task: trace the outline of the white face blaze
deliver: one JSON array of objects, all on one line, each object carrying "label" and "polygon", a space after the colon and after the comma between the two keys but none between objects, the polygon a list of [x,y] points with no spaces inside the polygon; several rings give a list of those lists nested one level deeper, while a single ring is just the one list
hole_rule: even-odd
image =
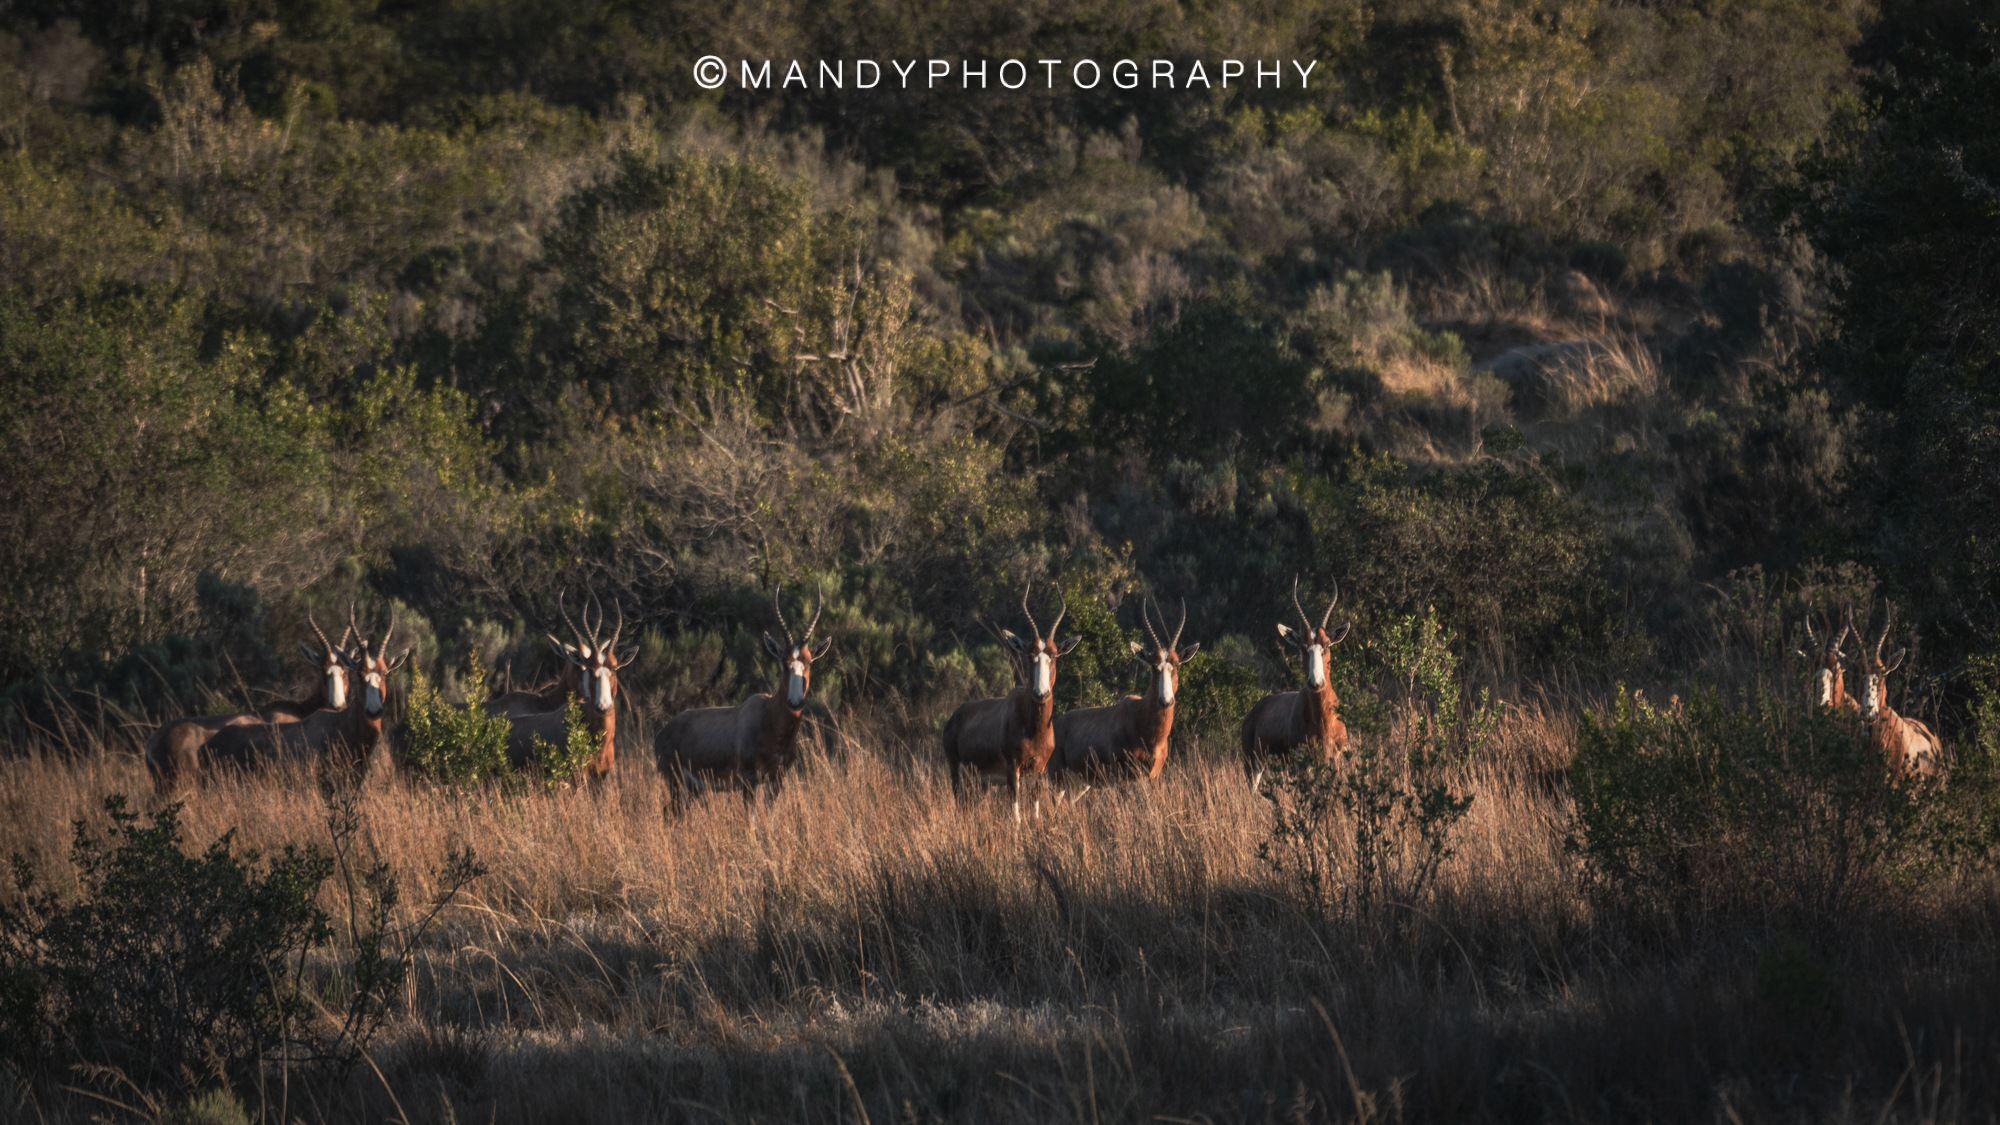
[{"label": "white face blaze", "polygon": [[1308,682],[1309,686],[1315,690],[1324,687],[1327,681],[1326,670],[1326,647],[1317,643],[1305,646]]},{"label": "white face blaze", "polygon": [[1865,716],[1872,718],[1878,714],[1881,702],[1881,687],[1882,675],[1873,672],[1865,674],[1862,707]]},{"label": "white face blaze", "polygon": [[348,679],[346,667],[336,664],[326,670],[326,692],[329,708],[338,710],[346,708]]},{"label": "white face blaze", "polygon": [[1046,651],[1038,650],[1033,657],[1033,692],[1037,698],[1046,698],[1052,693],[1053,665],[1053,657]]},{"label": "white face blaze", "polygon": [[1157,681],[1156,685],[1162,706],[1173,706],[1175,698],[1175,683],[1177,679],[1172,663],[1162,654],[1156,666]]},{"label": "white face blaze", "polygon": [[1817,692],[1819,703],[1823,706],[1831,706],[1833,702],[1833,674],[1830,669],[1822,668],[1816,674]]},{"label": "white face blaze", "polygon": [[594,707],[601,713],[609,713],[613,705],[613,670],[607,667],[600,667],[593,670],[594,688]]},{"label": "white face blaze", "polygon": [[379,716],[384,708],[385,677],[382,672],[371,667],[364,674],[364,708],[367,715],[371,717]]},{"label": "white face blaze", "polygon": [[789,706],[796,709],[802,707],[806,691],[807,663],[802,659],[798,649],[793,649],[788,666],[787,689],[787,701]]}]

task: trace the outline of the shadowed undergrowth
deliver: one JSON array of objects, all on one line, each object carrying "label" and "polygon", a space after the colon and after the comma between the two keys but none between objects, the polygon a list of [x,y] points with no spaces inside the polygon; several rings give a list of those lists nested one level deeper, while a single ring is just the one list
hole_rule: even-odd
[{"label": "shadowed undergrowth", "polygon": [[[1562,844],[1572,810],[1545,782],[1573,740],[1572,703],[1514,707],[1460,783],[1476,797],[1431,895],[1318,916],[1254,856],[1270,814],[1218,746],[1192,746],[1152,788],[1097,788],[1048,805],[1042,821],[1016,829],[997,797],[960,811],[926,750],[859,722],[824,729],[804,772],[753,820],[738,799],[710,799],[674,820],[645,754],[625,754],[618,781],[599,792],[451,793],[378,782],[362,800],[363,835],[419,903],[431,897],[435,856],[470,845],[492,870],[448,909],[424,944],[368,1067],[338,1086],[299,1084],[285,1112],[307,1120],[1045,1120],[1618,1119],[1819,1118],[1961,1119],[1994,1102],[2000,1043],[1993,878],[1962,873],[1916,890],[1871,881],[1836,918],[1811,925],[1774,898],[1759,905],[1714,895],[1667,913],[1597,892]],[[6,843],[60,885],[69,819],[90,817],[105,792],[142,792],[143,767],[122,753],[102,751],[78,760],[16,759],[0,775]],[[182,819],[196,845],[235,825],[249,847],[311,842],[325,814],[317,791],[272,779],[215,783],[191,803]],[[104,1105],[31,1082],[6,1112],[23,1119],[84,1120]]]}]

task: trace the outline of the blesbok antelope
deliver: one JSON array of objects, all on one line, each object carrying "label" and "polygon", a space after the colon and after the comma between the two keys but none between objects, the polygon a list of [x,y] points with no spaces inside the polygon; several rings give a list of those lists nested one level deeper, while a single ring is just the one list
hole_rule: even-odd
[{"label": "blesbok antelope", "polygon": [[354,635],[351,624],[338,646],[329,641],[309,612],[307,618],[322,647],[317,651],[305,641],[298,642],[307,659],[318,671],[315,690],[301,700],[278,700],[250,712],[186,717],[165,723],[148,738],[143,754],[157,791],[170,793],[182,780],[196,776],[203,746],[226,726],[297,722],[324,709],[342,710],[347,705],[349,672],[339,656]]},{"label": "blesbok antelope", "polygon": [[[1002,697],[976,700],[961,705],[946,722],[941,733],[942,748],[955,794],[963,801],[969,796],[969,782],[962,776],[969,771],[975,780],[1003,777],[1008,781],[1015,821],[1020,821],[1020,785],[1024,776],[1033,784],[1040,781],[1056,746],[1052,724],[1057,660],[1071,652],[1081,640],[1080,634],[1058,644],[1057,631],[1066,612],[1066,596],[1062,599],[1057,617],[1044,637],[1028,606],[1028,588],[1024,588],[1022,609],[1035,639],[1031,643],[1004,629],[1003,640],[1025,664],[1027,682]],[[1039,795],[1035,795],[1034,812],[1039,815]]]},{"label": "blesbok antelope", "polygon": [[1802,622],[1807,648],[1795,651],[1806,660],[1813,677],[1812,685],[1813,697],[1819,707],[1857,713],[1862,705],[1844,690],[1844,660],[1842,650],[1845,639],[1852,630],[1852,608],[1844,608],[1839,629],[1828,636],[1824,644],[1814,635],[1809,614]]},{"label": "blesbok antelope", "polygon": [[1942,746],[1935,734],[1922,721],[1898,715],[1888,704],[1886,677],[1900,667],[1907,650],[1897,649],[1885,663],[1881,656],[1881,650],[1891,630],[1895,613],[1893,603],[1886,603],[1884,627],[1872,650],[1864,647],[1857,655],[1863,683],[1859,714],[1868,723],[1873,746],[1884,757],[1893,775],[1900,780],[1911,776],[1932,777],[1937,776],[1942,764]]},{"label": "blesbok antelope", "polygon": [[1198,652],[1199,643],[1180,649],[1177,644],[1186,623],[1186,605],[1182,603],[1180,621],[1168,643],[1162,644],[1147,610],[1147,603],[1142,601],[1142,616],[1152,647],[1131,641],[1132,655],[1149,669],[1146,695],[1128,695],[1108,706],[1074,709],[1054,720],[1054,754],[1048,771],[1052,777],[1077,774],[1105,777],[1115,774],[1127,774],[1150,779],[1158,777],[1166,763],[1178,686],[1180,665]]},{"label": "blesbok antelope", "polygon": [[285,761],[318,767],[327,782],[357,782],[364,779],[382,739],[383,715],[387,700],[389,676],[407,660],[409,649],[392,660],[385,655],[393,630],[393,621],[378,644],[372,644],[353,622],[350,609],[350,624],[361,645],[358,655],[340,650],[339,658],[354,679],[345,708],[319,711],[295,723],[228,726],[210,739],[201,757],[204,768],[223,765],[250,770],[270,768]]},{"label": "blesbok antelope", "polygon": [[1339,700],[1330,680],[1329,660],[1332,647],[1343,639],[1350,628],[1347,622],[1329,634],[1325,626],[1339,598],[1338,585],[1318,627],[1314,627],[1299,602],[1296,577],[1291,597],[1301,623],[1300,635],[1295,637],[1284,622],[1276,625],[1282,640],[1300,649],[1305,662],[1306,684],[1298,691],[1269,694],[1250,709],[1241,725],[1241,745],[1244,773],[1256,787],[1267,759],[1285,759],[1301,749],[1316,749],[1321,761],[1329,761],[1346,747],[1347,731],[1339,716]]},{"label": "blesbok antelope", "polygon": [[[575,645],[565,642],[550,634],[546,634],[555,653],[561,661],[561,673],[555,682],[538,689],[520,689],[504,692],[479,704],[487,714],[503,716],[511,720],[529,715],[565,708],[569,699],[583,695],[586,663],[592,658],[592,648],[562,605],[564,595],[559,595],[558,607],[564,621],[578,641]],[[602,630],[603,617],[600,603],[596,621],[593,625],[586,611],[585,621],[593,637]],[[628,665],[632,654],[614,662],[614,667]],[[620,606],[619,629],[614,631],[614,640],[622,628],[622,606]]]},{"label": "blesbok antelope", "polygon": [[[574,648],[557,643],[559,652],[565,656],[580,704],[583,719],[600,748],[585,769],[589,781],[598,781],[608,775],[615,765],[616,702],[619,670],[630,666],[638,654],[636,648],[621,654],[616,651],[623,627],[622,604],[613,599],[618,616],[610,639],[601,639],[602,607],[588,637],[563,614],[575,637]],[[550,710],[508,716],[511,726],[508,749],[511,764],[518,770],[534,760],[536,738],[556,748],[566,744],[567,696]]]},{"label": "blesbok antelope", "polygon": [[797,733],[811,682],[813,665],[826,657],[834,640],[829,636],[815,652],[810,643],[824,607],[823,591],[817,592],[815,611],[802,637],[794,639],[780,607],[779,589],[774,589],[773,608],[786,641],[782,646],[767,630],[762,637],[763,648],[781,666],[781,694],[755,693],[738,705],[688,709],[676,714],[656,736],[654,746],[659,771],[670,787],[675,809],[683,808],[689,796],[728,783],[739,787],[747,804],[754,801],[761,786],[768,783],[775,789],[797,757]]}]

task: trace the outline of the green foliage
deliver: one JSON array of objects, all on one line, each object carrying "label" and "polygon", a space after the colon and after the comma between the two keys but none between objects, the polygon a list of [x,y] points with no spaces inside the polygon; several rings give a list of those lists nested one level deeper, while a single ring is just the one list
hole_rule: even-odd
[{"label": "green foliage", "polygon": [[1945,800],[1936,781],[1894,782],[1855,717],[1825,709],[1802,707],[1794,694],[1752,688],[1732,695],[1701,687],[1664,709],[1620,688],[1611,716],[1582,716],[1571,782],[1577,808],[1568,843],[1609,886],[1678,913],[1699,904],[1740,909],[1784,908],[1812,921],[1841,917],[1884,879],[1923,881],[1938,875],[1953,858],[1976,854],[1983,846],[1960,804]]},{"label": "green foliage", "polygon": [[[351,853],[361,825],[351,797],[329,810],[330,854],[313,845],[288,846],[276,857],[234,853],[232,829],[197,855],[185,850],[179,803],[165,806],[143,827],[121,794],[104,799],[111,831],[101,838],[78,820],[70,856],[78,882],[73,896],[42,887],[25,857],[13,857],[17,902],[0,908],[0,1061],[21,1069],[78,1068],[124,1082],[145,1098],[185,1096],[212,1083],[248,1083],[260,1065],[316,1063],[343,1070],[357,1062],[384,1020],[408,970],[411,949],[442,907],[483,870],[469,851],[452,850],[438,873],[439,891],[427,915],[400,929],[390,923],[399,900],[397,877],[380,861],[356,872]],[[322,887],[337,876],[345,884],[349,923],[341,935],[318,902]],[[309,955],[343,939],[352,956],[309,969]],[[218,1101],[204,1094],[191,1107]]]},{"label": "green foliage", "polygon": [[[1089,591],[1084,574],[1065,574],[1062,581],[1068,609],[1061,624],[1063,639],[1073,635],[1081,638],[1076,648],[1059,661],[1054,704],[1057,713],[1078,707],[1107,705],[1123,695],[1132,679],[1133,660],[1129,644],[1140,638],[1138,632],[1121,629],[1113,613]],[[1037,617],[1046,626],[1054,611],[1045,611]]]},{"label": "green foliage", "polygon": [[0,1041],[13,1063],[78,1061],[112,1069],[143,1089],[169,1089],[214,1078],[236,1079],[258,1060],[276,1056],[314,1011],[296,976],[296,959],[334,936],[315,896],[334,870],[334,859],[313,847],[287,848],[267,864],[233,853],[233,833],[227,833],[198,856],[183,851],[179,804],[164,807],[145,828],[118,795],[105,799],[112,830],[102,839],[78,821],[71,856],[79,877],[76,900],[66,904],[54,890],[40,889],[25,859],[14,859],[20,907],[0,909],[0,976],[7,984]]},{"label": "green foliage", "polygon": [[[402,748],[405,763],[416,775],[445,786],[471,786],[509,773],[507,748],[511,727],[505,715],[489,715],[476,701],[458,705],[447,703],[419,669],[413,668],[403,727]],[[477,651],[470,653],[467,683],[476,691],[487,681]]]},{"label": "green foliage", "polygon": [[631,151],[621,155],[616,176],[573,197],[549,242],[546,263],[561,280],[556,311],[573,337],[578,374],[610,383],[627,404],[701,412],[719,396],[745,395],[771,416],[784,411],[802,348],[793,335],[799,313],[825,297],[852,239],[834,218],[817,216],[801,187],[762,162],[680,156],[657,163]]},{"label": "green foliage", "polygon": [[1347,463],[1339,477],[1310,474],[1295,460],[1284,477],[1305,510],[1320,557],[1340,561],[1343,586],[1366,594],[1355,608],[1366,615],[1436,613],[1440,624],[1475,648],[1511,643],[1518,657],[1536,659],[1604,653],[1614,646],[1620,626],[1603,572],[1607,551],[1602,523],[1542,466],[1520,468],[1490,461],[1462,472],[1438,472],[1412,482],[1391,459],[1359,456]]},{"label": "green foliage", "polygon": [[603,749],[601,738],[586,724],[579,699],[571,698],[564,711],[564,740],[562,746],[553,746],[537,735],[531,739],[533,766],[545,786],[552,789],[569,787],[578,781]]},{"label": "green foliage", "polygon": [[1233,746],[1242,717],[1266,692],[1252,645],[1244,637],[1231,635],[1208,644],[1179,667],[1180,682],[1176,702],[1175,730],[1215,737]]},{"label": "green foliage", "polygon": [[1482,690],[1476,705],[1467,709],[1449,634],[1428,614],[1389,623],[1377,654],[1385,675],[1404,692],[1384,732],[1350,730],[1348,749],[1324,761],[1307,748],[1265,772],[1258,789],[1274,810],[1272,827],[1256,856],[1290,881],[1314,911],[1344,907],[1361,912],[1383,901],[1414,903],[1429,894],[1444,863],[1453,855],[1451,833],[1472,807],[1465,769],[1498,722]]}]

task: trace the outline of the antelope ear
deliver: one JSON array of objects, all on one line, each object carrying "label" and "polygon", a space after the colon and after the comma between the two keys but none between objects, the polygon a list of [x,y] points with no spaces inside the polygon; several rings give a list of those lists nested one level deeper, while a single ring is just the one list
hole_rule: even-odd
[{"label": "antelope ear", "polygon": [[1197,642],[1178,650],[1177,655],[1178,659],[1183,662],[1190,660],[1197,654],[1201,646],[1199,642]]},{"label": "antelope ear", "polygon": [[554,651],[559,658],[571,664],[577,663],[577,649],[551,636],[549,638]]},{"label": "antelope ear", "polygon": [[1348,633],[1352,622],[1343,622],[1340,626],[1329,635],[1331,644],[1337,644],[1341,642]]},{"label": "antelope ear", "polygon": [[786,650],[782,647],[767,630],[762,637],[763,644],[766,651],[773,659],[783,663],[786,657]]},{"label": "antelope ear", "polygon": [[617,665],[621,671],[628,669],[636,664],[640,651],[639,646],[634,646],[625,653],[616,655]]},{"label": "antelope ear", "polygon": [[1144,646],[1137,641],[1128,642],[1131,652],[1134,657],[1140,657],[1144,651]]},{"label": "antelope ear", "polygon": [[1907,649],[1898,649],[1891,656],[1888,661],[1884,663],[1880,672],[1885,675],[1894,672],[1899,668],[1907,653]]},{"label": "antelope ear", "polygon": [[834,642],[832,637],[825,638],[816,651],[809,650],[811,661],[817,661],[823,658],[830,650]]},{"label": "antelope ear", "polygon": [[335,649],[334,653],[339,662],[346,667],[359,670],[363,667],[360,659],[341,649]]},{"label": "antelope ear", "polygon": [[1008,647],[1017,653],[1026,651],[1026,643],[1011,631],[1003,629],[1000,634]]},{"label": "antelope ear", "polygon": [[407,648],[400,654],[392,660],[387,663],[387,670],[393,671],[401,667],[407,660],[414,647]]},{"label": "antelope ear", "polygon": [[310,664],[317,666],[322,663],[323,658],[304,641],[299,641],[299,646]]},{"label": "antelope ear", "polygon": [[1291,644],[1295,647],[1303,647],[1300,641],[1292,635],[1292,631],[1286,624],[1278,623],[1277,628],[1281,638],[1285,642]]},{"label": "antelope ear", "polygon": [[1081,640],[1081,635],[1079,634],[1071,637],[1057,647],[1056,653],[1057,657],[1066,656],[1076,648]]}]

